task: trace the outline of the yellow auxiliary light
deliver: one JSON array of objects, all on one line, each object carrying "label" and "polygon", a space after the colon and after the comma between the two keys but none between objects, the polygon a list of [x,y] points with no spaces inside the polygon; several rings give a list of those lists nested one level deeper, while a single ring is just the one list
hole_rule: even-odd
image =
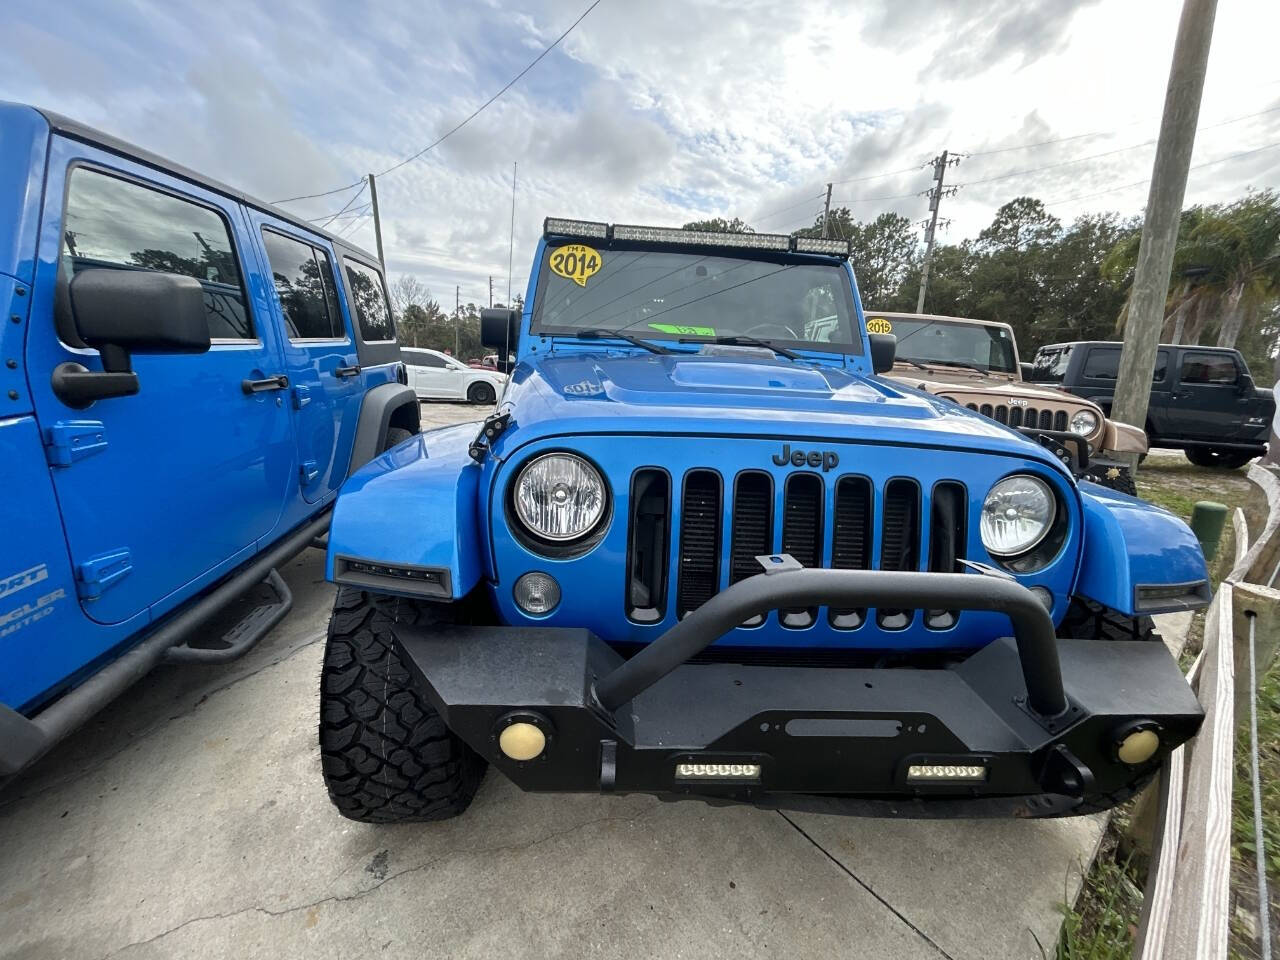
[{"label": "yellow auxiliary light", "polygon": [[546,734],[537,726],[529,722],[518,721],[507,726],[500,732],[498,740],[500,749],[505,756],[515,761],[526,761],[534,759],[542,753],[546,746]]},{"label": "yellow auxiliary light", "polygon": [[1148,727],[1130,733],[1118,742],[1117,755],[1120,761],[1131,766],[1135,766],[1144,763],[1154,755],[1160,746],[1160,741],[1157,731]]}]

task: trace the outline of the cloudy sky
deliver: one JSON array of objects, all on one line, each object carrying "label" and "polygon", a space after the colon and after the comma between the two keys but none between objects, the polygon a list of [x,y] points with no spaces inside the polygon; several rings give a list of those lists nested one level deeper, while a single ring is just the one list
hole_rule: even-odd
[{"label": "cloudy sky", "polygon": [[[506,294],[512,163],[519,162],[513,284],[521,290],[544,215],[675,225],[704,216],[740,216],[760,230],[787,231],[814,221],[825,184],[863,220],[891,209],[917,221],[926,215],[927,160],[944,148],[969,155],[947,177],[964,188],[944,205],[949,242],[977,234],[1000,204],[1023,193],[1043,198],[1064,221],[1095,209],[1139,213],[1145,200],[1180,3],[1173,0],[890,0],[836,3],[758,0],[603,0],[564,42],[491,107],[433,151],[378,179],[389,273],[414,273],[441,300],[486,300],[490,274],[499,300]],[[590,0],[483,2],[275,0],[270,4],[65,0],[54,17],[45,1],[9,0],[0,10],[7,55],[0,60],[0,98],[44,105],[271,200],[328,190],[391,167],[439,137],[502,87],[583,12]],[[1270,0],[1220,2],[1187,202],[1230,200],[1251,187],[1280,186],[1280,4]],[[363,195],[332,226],[372,249],[373,232]],[[357,190],[287,204],[306,218],[335,213]]]}]

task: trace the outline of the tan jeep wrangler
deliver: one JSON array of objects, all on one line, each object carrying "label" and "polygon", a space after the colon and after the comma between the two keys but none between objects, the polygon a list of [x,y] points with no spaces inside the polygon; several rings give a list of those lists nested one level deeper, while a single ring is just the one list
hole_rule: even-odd
[{"label": "tan jeep wrangler", "polygon": [[895,334],[897,341],[896,361],[889,377],[898,383],[926,391],[965,406],[1011,427],[1034,427],[1044,431],[1068,432],[1084,438],[1089,447],[1089,464],[1083,477],[1129,494],[1136,493],[1132,476],[1117,454],[1147,452],[1147,437],[1141,429],[1107,419],[1097,404],[1053,388],[1025,382],[1012,328],[1004,323],[932,315],[866,311],[869,332]]}]

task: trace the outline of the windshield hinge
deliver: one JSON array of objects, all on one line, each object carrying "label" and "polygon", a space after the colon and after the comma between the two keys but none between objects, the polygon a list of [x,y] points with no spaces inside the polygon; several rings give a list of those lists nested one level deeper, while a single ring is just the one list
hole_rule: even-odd
[{"label": "windshield hinge", "polygon": [[57,421],[46,430],[46,452],[48,461],[52,466],[67,467],[77,461],[105,450],[107,446],[104,423],[96,420]]},{"label": "windshield hinge", "polygon": [[491,415],[484,421],[480,432],[469,446],[468,452],[472,459],[478,463],[483,461],[492,444],[509,425],[511,417],[509,413]]}]

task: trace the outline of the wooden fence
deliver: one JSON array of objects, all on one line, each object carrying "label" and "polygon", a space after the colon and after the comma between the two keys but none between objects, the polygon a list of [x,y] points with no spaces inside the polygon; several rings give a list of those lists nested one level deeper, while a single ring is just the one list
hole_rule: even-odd
[{"label": "wooden fence", "polygon": [[1171,753],[1160,773],[1156,834],[1134,955],[1139,960],[1227,960],[1231,861],[1231,811],[1234,765],[1234,736],[1238,719],[1249,714],[1249,634],[1254,629],[1256,673],[1260,678],[1275,655],[1280,629],[1280,593],[1274,587],[1280,567],[1280,483],[1273,472],[1254,464],[1248,476],[1266,495],[1269,513],[1261,533],[1251,544],[1244,515],[1238,508],[1232,518],[1235,546],[1234,567],[1220,585],[1206,616],[1203,648],[1187,676],[1206,712],[1204,724],[1196,738]]}]

